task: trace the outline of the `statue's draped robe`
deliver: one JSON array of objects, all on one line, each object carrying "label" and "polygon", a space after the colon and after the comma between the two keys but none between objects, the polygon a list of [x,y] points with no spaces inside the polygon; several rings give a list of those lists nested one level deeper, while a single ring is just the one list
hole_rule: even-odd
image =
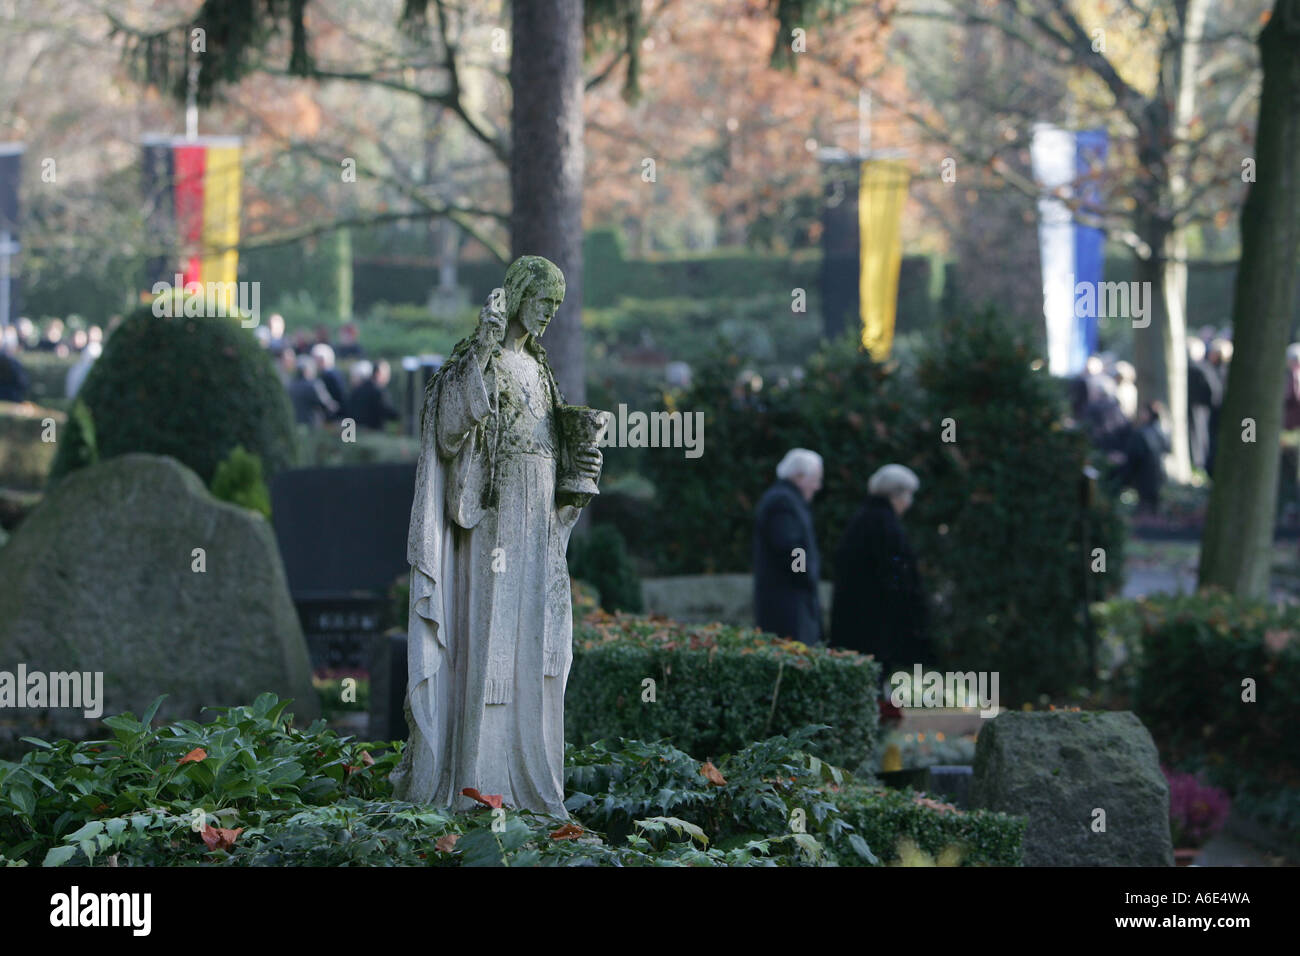
[{"label": "statue's draped robe", "polygon": [[471,787],[483,794],[501,794],[506,806],[567,815],[563,806],[563,696],[572,659],[572,611],[565,551],[578,508],[556,506],[556,408],[562,401],[548,368],[528,351],[501,350],[483,370],[472,351],[455,358],[437,377],[427,397],[408,548],[411,576],[408,658],[408,704],[411,735],[403,765],[395,775],[399,798],[465,809],[475,804],[460,792]]}]

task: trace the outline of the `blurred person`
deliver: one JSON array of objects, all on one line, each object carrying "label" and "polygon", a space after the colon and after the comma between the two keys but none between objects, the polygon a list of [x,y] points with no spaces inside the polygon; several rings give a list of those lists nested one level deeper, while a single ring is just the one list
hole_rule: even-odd
[{"label": "blurred person", "polygon": [[911,671],[913,664],[932,662],[933,654],[929,640],[927,603],[916,560],[901,521],[920,485],[914,471],[900,464],[887,464],[876,471],[868,481],[866,500],[845,528],[836,551],[835,579],[831,613],[831,645],[873,655],[882,664],[882,676],[886,681],[897,669]]},{"label": "blurred person", "polygon": [[1076,409],[1075,417],[1083,426],[1093,446],[1099,450],[1108,451],[1116,449],[1123,441],[1128,424],[1116,394],[1116,387],[1112,378],[1105,374],[1105,365],[1101,356],[1093,355],[1088,358],[1082,375],[1076,380],[1071,401],[1072,408]]},{"label": "blurred person", "polygon": [[83,352],[89,343],[89,337],[87,332],[82,329],[78,329],[73,332],[72,339],[72,350],[78,353]]},{"label": "blurred person", "polygon": [[1294,434],[1283,437],[1279,473],[1279,508],[1294,508],[1297,497],[1297,476],[1300,469],[1300,446],[1296,443],[1300,437],[1295,434],[1300,428],[1300,343],[1289,345],[1286,352],[1287,369],[1284,393],[1284,405],[1283,430]]},{"label": "blurred person", "polygon": [[1219,421],[1223,402],[1226,398],[1229,367],[1233,349],[1231,340],[1218,336],[1210,343],[1207,360],[1214,369],[1220,383],[1220,391],[1219,402],[1212,406],[1209,425],[1209,462],[1206,470],[1212,475],[1215,460],[1217,456]]},{"label": "blurred person", "polygon": [[3,330],[4,334],[0,341],[0,401],[13,402],[24,402],[30,385],[29,376],[17,356],[20,337],[19,329],[9,326]]},{"label": "blurred person", "polygon": [[68,351],[64,338],[65,327],[63,321],[58,318],[52,318],[48,324],[42,337],[35,348],[40,351],[48,351],[65,356]]},{"label": "blurred person", "polygon": [[317,324],[314,328],[313,332],[314,338],[314,344],[322,344],[329,345],[331,336],[329,328],[325,325],[321,324]]},{"label": "blurred person", "polygon": [[279,357],[288,345],[285,338],[285,321],[282,315],[278,313],[273,313],[268,317],[267,328],[269,329],[270,335],[267,346],[273,356]]},{"label": "blurred person", "polygon": [[1212,409],[1220,404],[1222,394],[1221,383],[1218,373],[1206,360],[1206,346],[1200,338],[1188,338],[1187,343],[1188,358],[1187,371],[1187,401],[1189,448],[1192,461],[1196,467],[1209,471],[1210,451],[1210,423]]},{"label": "blurred person", "polygon": [[1131,423],[1136,421],[1138,409],[1138,392],[1136,384],[1136,370],[1132,364],[1124,360],[1120,360],[1115,363],[1114,372],[1116,398],[1126,419]]},{"label": "blurred person", "polygon": [[325,387],[336,407],[336,412],[330,418],[341,417],[342,409],[347,397],[347,388],[342,376],[335,367],[335,355],[331,345],[318,343],[311,348],[311,355],[317,361],[318,377]]},{"label": "blurred person", "polygon": [[318,426],[337,411],[337,406],[317,375],[317,367],[315,359],[309,355],[303,355],[298,358],[294,380],[290,383],[288,391],[296,423]]},{"label": "blurred person", "polygon": [[102,345],[97,342],[89,342],[76,363],[68,371],[65,382],[65,393],[67,398],[72,399],[76,397],[80,390],[86,377],[94,363],[102,353]]},{"label": "blurred person", "polygon": [[297,362],[296,353],[290,348],[282,348],[276,359],[276,369],[282,383],[287,389],[296,376]]},{"label": "blurred person", "polygon": [[294,350],[299,356],[309,354],[311,348],[314,343],[310,333],[304,329],[299,329],[293,333],[291,341]]},{"label": "blurred person", "polygon": [[39,341],[39,332],[34,322],[29,317],[19,317],[17,326],[20,350],[33,350]]},{"label": "blurred person", "polygon": [[777,481],[764,492],[756,507],[753,547],[755,623],[759,629],[809,644],[820,644],[822,640],[822,615],[818,588],[821,566],[810,504],[822,484],[823,461],[820,455],[807,449],[797,448],[789,451],[776,468]]},{"label": "blurred person", "polygon": [[355,359],[363,357],[364,351],[359,342],[359,332],[355,323],[349,322],[340,327],[338,335],[338,343],[336,351],[338,359]]},{"label": "blurred person", "polygon": [[98,325],[91,325],[88,330],[88,339],[89,343],[97,343],[102,345],[104,338],[104,333],[102,327]]},{"label": "blurred person", "polygon": [[387,362],[382,360],[374,365],[365,359],[354,363],[352,371],[353,388],[348,399],[347,416],[353,418],[359,427],[382,431],[386,422],[399,419],[399,413],[388,398],[385,390],[391,378],[391,368]]},{"label": "blurred person", "polygon": [[1163,457],[1170,449],[1170,440],[1163,422],[1164,409],[1161,403],[1153,401],[1142,404],[1136,426],[1128,431],[1125,442],[1123,464],[1116,474],[1115,479],[1120,487],[1133,487],[1139,495],[1139,512],[1155,513],[1158,509],[1160,492],[1165,480]]}]

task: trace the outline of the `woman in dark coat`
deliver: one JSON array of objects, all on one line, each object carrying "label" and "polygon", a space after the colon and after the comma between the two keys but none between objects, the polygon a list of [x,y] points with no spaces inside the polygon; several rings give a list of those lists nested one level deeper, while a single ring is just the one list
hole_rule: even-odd
[{"label": "woman in dark coat", "polygon": [[836,552],[832,614],[832,645],[874,655],[881,664],[883,680],[900,668],[910,673],[914,664],[927,662],[932,653],[929,641],[927,604],[917,565],[900,520],[920,484],[915,474],[904,466],[893,464],[880,468],[868,482],[868,498],[846,528]]}]

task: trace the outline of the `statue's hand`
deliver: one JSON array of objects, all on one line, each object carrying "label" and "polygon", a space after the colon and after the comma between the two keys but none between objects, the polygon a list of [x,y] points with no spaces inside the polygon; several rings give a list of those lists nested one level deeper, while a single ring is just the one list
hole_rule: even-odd
[{"label": "statue's hand", "polygon": [[505,317],[494,307],[493,300],[494,296],[490,295],[480,313],[479,320],[475,335],[475,350],[483,360],[490,356],[495,348],[499,347],[504,338],[507,325]]},{"label": "statue's hand", "polygon": [[574,453],[574,462],[580,473],[594,481],[599,479],[603,463],[603,455],[598,448],[590,447],[579,450]]}]

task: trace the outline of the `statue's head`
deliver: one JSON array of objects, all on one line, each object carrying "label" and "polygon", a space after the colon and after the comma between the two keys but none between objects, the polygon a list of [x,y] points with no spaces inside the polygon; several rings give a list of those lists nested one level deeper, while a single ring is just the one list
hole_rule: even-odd
[{"label": "statue's head", "polygon": [[565,282],[562,272],[555,264],[540,256],[524,256],[517,259],[507,270],[504,282],[506,318],[508,322],[517,318],[524,329],[535,337],[541,337],[565,296]]}]

